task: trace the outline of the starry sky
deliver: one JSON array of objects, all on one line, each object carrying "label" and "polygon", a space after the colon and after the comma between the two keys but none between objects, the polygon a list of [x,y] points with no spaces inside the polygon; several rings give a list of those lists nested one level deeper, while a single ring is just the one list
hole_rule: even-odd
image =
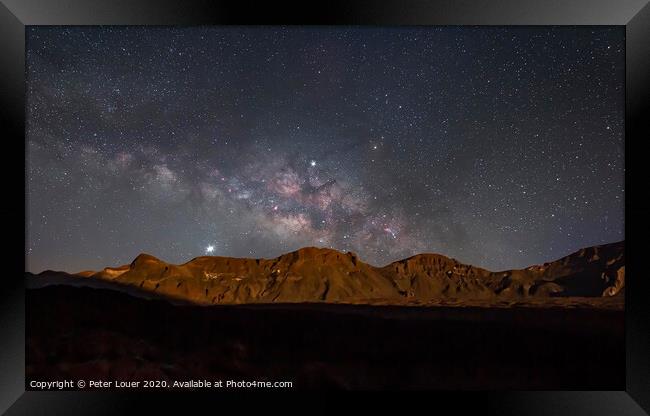
[{"label": "starry sky", "polygon": [[205,254],[241,257],[273,257],[307,245],[357,252],[364,261],[379,266],[420,252],[436,252],[495,271],[552,261],[582,247],[624,240],[624,29],[620,27],[28,27],[27,32],[27,269],[36,273],[46,269],[78,271],[128,263],[142,251],[177,264]]}]

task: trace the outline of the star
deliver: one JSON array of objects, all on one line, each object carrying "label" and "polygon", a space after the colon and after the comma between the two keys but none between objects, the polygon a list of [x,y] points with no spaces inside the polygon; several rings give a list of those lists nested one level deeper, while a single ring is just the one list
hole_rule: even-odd
[{"label": "star", "polygon": [[212,253],[214,251],[215,247],[212,245],[208,245],[206,248],[206,253]]}]

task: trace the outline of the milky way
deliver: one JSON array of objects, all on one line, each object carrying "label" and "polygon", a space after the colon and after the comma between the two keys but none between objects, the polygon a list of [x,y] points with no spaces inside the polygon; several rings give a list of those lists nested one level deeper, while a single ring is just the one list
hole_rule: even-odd
[{"label": "milky way", "polygon": [[272,257],[308,245],[357,252],[364,261],[380,265],[421,252],[436,252],[494,270],[522,267],[555,259],[581,247],[624,239],[624,28],[596,27],[279,28],[275,27],[32,27],[27,29],[27,62],[28,270],[58,269],[74,271],[127,263],[144,251],[176,264],[204,254],[243,257]]}]

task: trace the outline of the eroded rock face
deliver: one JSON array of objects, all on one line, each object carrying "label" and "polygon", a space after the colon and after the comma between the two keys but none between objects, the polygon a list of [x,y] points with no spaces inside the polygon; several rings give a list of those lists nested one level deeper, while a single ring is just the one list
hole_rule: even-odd
[{"label": "eroded rock face", "polygon": [[182,265],[169,264],[148,254],[140,254],[131,264],[113,268],[108,268],[96,273],[85,272],[75,277],[113,283],[166,297],[207,305],[214,304],[320,302],[360,303],[381,301],[385,303],[426,302],[449,299],[454,300],[477,299],[486,301],[504,299],[560,297],[590,297],[613,296],[623,293],[625,281],[624,242],[586,248],[555,261],[522,269],[494,272],[461,263],[456,260],[437,254],[420,254],[379,268],[365,263],[354,252],[342,253],[331,249],[308,247],[271,259],[232,258],[208,256],[197,257]]},{"label": "eroded rock face", "polygon": [[602,296],[613,296],[618,295],[623,293],[625,285],[625,266],[622,266],[617,270],[615,275],[615,279],[612,286],[607,287],[603,292]]}]

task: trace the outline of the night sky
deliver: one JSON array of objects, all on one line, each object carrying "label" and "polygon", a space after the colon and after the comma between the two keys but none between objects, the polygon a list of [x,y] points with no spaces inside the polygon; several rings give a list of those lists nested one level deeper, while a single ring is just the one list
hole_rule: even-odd
[{"label": "night sky", "polygon": [[435,252],[493,270],[516,268],[553,260],[582,247],[624,240],[624,29],[603,27],[432,27],[402,28],[156,27],[32,27],[27,29],[27,62],[28,270],[38,272],[47,269],[78,271],[128,263],[141,251],[178,264],[204,254],[243,257],[273,257],[304,246],[319,246],[357,252],[363,260],[377,266],[421,252]]}]

